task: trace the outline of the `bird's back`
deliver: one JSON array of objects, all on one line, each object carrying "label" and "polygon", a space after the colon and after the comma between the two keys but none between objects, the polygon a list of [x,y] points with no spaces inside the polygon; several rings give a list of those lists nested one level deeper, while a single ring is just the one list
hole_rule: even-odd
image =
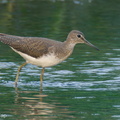
[{"label": "bird's back", "polygon": [[56,47],[56,48],[62,44],[62,42],[56,41],[50,39],[39,37],[21,37],[12,35],[8,35],[6,34],[0,33],[0,41],[3,42],[3,43],[8,45],[16,50],[24,53],[33,57],[37,58],[48,53],[51,47],[57,46]]}]

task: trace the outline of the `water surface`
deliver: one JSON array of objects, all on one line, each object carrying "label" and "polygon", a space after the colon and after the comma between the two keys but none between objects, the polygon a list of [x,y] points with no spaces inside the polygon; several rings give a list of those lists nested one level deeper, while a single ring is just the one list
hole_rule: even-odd
[{"label": "water surface", "polygon": [[37,0],[0,0],[0,32],[10,34],[22,36],[36,36],[45,37],[53,39],[60,41],[64,41],[71,30],[75,29],[79,30],[83,32],[87,40],[98,47],[100,51],[95,50],[86,45],[77,45],[72,55],[66,60],[60,64],[46,69],[43,84],[43,92],[40,91],[39,77],[41,68],[33,65],[29,64],[23,68],[20,75],[18,88],[14,88],[14,81],[16,73],[18,68],[24,61],[24,59],[14,52],[6,45],[0,43],[0,105],[0,119],[11,120],[15,119],[22,120],[26,119],[31,120],[57,120],[69,119],[82,120],[120,120],[120,93],[119,95],[120,87],[120,40],[120,33],[119,35],[120,27],[120,13],[119,15],[120,1],[118,0],[68,0],[47,0],[43,1]]}]

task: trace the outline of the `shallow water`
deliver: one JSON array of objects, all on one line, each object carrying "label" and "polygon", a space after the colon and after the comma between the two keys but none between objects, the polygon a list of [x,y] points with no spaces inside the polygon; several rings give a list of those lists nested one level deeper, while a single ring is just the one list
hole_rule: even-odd
[{"label": "shallow water", "polygon": [[109,0],[69,0],[69,2],[66,0],[48,0],[44,1],[34,0],[0,0],[0,32],[3,33],[12,34],[22,36],[38,36],[45,37],[53,39],[60,41],[64,41],[67,35],[72,29],[76,29],[82,31],[85,35],[86,39],[98,47],[101,51],[97,51],[90,47],[85,45],[80,44],[76,46],[72,55],[66,60],[60,64],[49,68],[46,68],[44,77],[43,86],[43,91],[40,91],[39,77],[41,68],[29,64],[24,67],[21,72],[19,79],[18,88],[14,88],[14,81],[16,73],[18,68],[24,61],[24,59],[14,52],[6,45],[0,43],[0,105],[0,120],[21,120],[25,119],[30,120],[57,120],[69,119],[82,120],[120,120],[120,93],[119,95],[120,87],[120,40],[120,33],[119,35],[120,27],[120,16],[119,11],[120,5],[120,1],[116,0],[115,1]]}]

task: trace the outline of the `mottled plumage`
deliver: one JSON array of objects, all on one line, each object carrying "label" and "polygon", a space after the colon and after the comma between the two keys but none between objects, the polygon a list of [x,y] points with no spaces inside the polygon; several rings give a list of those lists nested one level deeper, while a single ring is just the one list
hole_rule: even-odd
[{"label": "mottled plumage", "polygon": [[[87,44],[92,47],[96,48],[98,51],[98,48],[97,48],[86,40],[82,32],[76,30],[72,30],[68,35],[66,41],[62,42],[56,41],[51,39],[39,37],[21,37],[12,35],[8,35],[3,33],[0,33],[0,41],[4,43],[5,44],[9,45],[12,49],[23,57],[26,61],[26,63],[20,66],[20,67],[17,74],[15,83],[17,84],[19,73],[22,67],[28,63],[29,63],[43,67],[47,67],[55,65],[61,62],[71,55],[72,51],[73,51],[74,47],[77,43],[83,43]],[[42,74],[43,76],[43,73]]]}]

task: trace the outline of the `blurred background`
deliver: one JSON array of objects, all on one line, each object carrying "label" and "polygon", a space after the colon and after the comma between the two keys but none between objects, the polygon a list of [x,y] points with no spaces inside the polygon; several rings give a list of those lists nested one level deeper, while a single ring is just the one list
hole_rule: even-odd
[{"label": "blurred background", "polygon": [[118,0],[0,0],[0,33],[3,33],[21,36],[28,36],[45,37],[60,41],[64,41],[70,31],[74,29],[83,32],[87,40],[96,46],[101,50],[96,52],[96,50],[86,45],[82,44],[78,44],[75,48],[73,54],[65,61],[58,65],[48,68],[46,68],[44,77],[43,86],[43,90],[41,93],[40,90],[39,77],[41,69],[42,68],[29,64],[22,69],[19,79],[18,88],[14,88],[14,81],[18,67],[24,62],[23,58],[13,51],[6,45],[0,42],[0,120],[44,120],[67,120],[71,119],[76,120],[120,120],[120,58],[120,1]]}]

